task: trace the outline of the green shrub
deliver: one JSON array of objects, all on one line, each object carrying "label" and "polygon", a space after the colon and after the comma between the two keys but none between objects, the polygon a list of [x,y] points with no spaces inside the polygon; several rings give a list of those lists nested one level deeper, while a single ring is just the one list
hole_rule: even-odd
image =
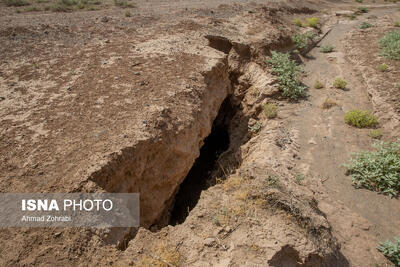
[{"label": "green shrub", "polygon": [[316,80],[314,84],[314,88],[317,89],[322,89],[324,86],[324,84],[318,80]]},{"label": "green shrub", "polygon": [[292,41],[294,42],[297,49],[302,49],[306,47],[308,43],[308,38],[303,34],[297,34],[292,37]]},{"label": "green shrub", "polygon": [[281,53],[272,51],[272,56],[267,61],[271,66],[272,73],[278,76],[279,84],[283,96],[288,97],[292,99],[297,99],[306,95],[305,88],[298,79],[298,75],[300,68],[295,61],[291,60],[289,53]]},{"label": "green shrub", "polygon": [[8,6],[12,6],[17,7],[30,5],[30,2],[27,0],[3,0],[4,3]]},{"label": "green shrub", "polygon": [[395,27],[400,27],[400,22],[399,21],[395,21],[394,24]]},{"label": "green shrub", "polygon": [[375,26],[367,22],[363,22],[360,27],[362,29],[371,28],[369,27],[373,27]]},{"label": "green shrub", "polygon": [[381,55],[387,58],[398,60],[400,60],[400,30],[396,30],[388,33],[379,41],[381,49]]},{"label": "green shrub", "polygon": [[335,47],[331,45],[323,45],[325,46],[321,46],[319,50],[320,52],[325,53],[330,53],[334,51]]},{"label": "green shrub", "polygon": [[391,197],[398,195],[400,191],[400,144],[398,139],[398,142],[388,142],[376,141],[372,146],[376,149],[372,151],[365,151],[355,154],[353,154],[349,164],[344,165],[352,176],[353,185],[357,188],[365,188],[377,191],[390,196]]},{"label": "green shrub", "polygon": [[358,128],[362,128],[373,127],[377,124],[377,120],[375,116],[370,113],[372,112],[368,111],[356,110],[351,110],[345,114],[345,123],[354,126]]},{"label": "green shrub", "polygon": [[314,40],[315,36],[315,34],[313,33],[306,33],[304,34],[297,34],[292,37],[292,40],[295,44],[296,48],[301,50],[301,49],[305,48],[308,44],[310,40]]},{"label": "green shrub", "polygon": [[293,22],[296,26],[302,27],[303,25],[302,21],[299,19],[294,19]]},{"label": "green shrub", "polygon": [[397,266],[400,266],[400,239],[399,237],[395,237],[395,241],[393,242],[389,242],[391,241],[387,240],[384,242],[380,243],[380,246],[378,246],[378,250],[387,258]]},{"label": "green shrub", "polygon": [[355,0],[355,2],[362,3],[363,3],[363,0]]},{"label": "green shrub", "polygon": [[369,10],[365,7],[360,7],[358,8],[359,12],[363,13],[367,13],[368,11]]},{"label": "green shrub", "polygon": [[272,103],[266,103],[264,106],[264,112],[266,116],[268,119],[272,119],[277,117],[277,110],[278,108],[276,104]]},{"label": "green shrub", "polygon": [[307,18],[306,21],[307,26],[310,27],[317,28],[319,23],[319,19],[315,17],[311,17],[313,18]]},{"label": "green shrub", "polygon": [[295,174],[295,182],[300,185],[301,185],[304,180],[305,180],[305,176],[303,174],[299,173]]},{"label": "green shrub", "polygon": [[369,136],[374,139],[380,139],[382,137],[382,133],[380,129],[374,129],[369,132]]},{"label": "green shrub", "polygon": [[125,13],[125,17],[131,17],[131,15],[130,11],[127,10]]},{"label": "green shrub", "polygon": [[251,132],[257,133],[261,130],[262,126],[259,122],[257,122],[252,126],[250,126],[248,127]]},{"label": "green shrub", "polygon": [[335,79],[333,83],[333,86],[338,89],[345,89],[347,84],[347,82],[341,78],[339,77]]},{"label": "green shrub", "polygon": [[378,67],[378,70],[382,72],[384,72],[388,71],[388,65],[384,63],[382,65],[381,63]]}]

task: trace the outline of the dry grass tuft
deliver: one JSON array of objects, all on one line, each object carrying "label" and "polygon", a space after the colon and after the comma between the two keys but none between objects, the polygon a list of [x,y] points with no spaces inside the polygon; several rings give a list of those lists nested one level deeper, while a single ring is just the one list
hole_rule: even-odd
[{"label": "dry grass tuft", "polygon": [[147,254],[144,255],[139,261],[137,266],[147,267],[151,267],[155,266],[160,267],[164,267],[179,266],[180,259],[181,257],[176,247],[166,242],[162,242],[155,250],[154,252]]},{"label": "dry grass tuft", "polygon": [[329,109],[337,105],[337,103],[332,99],[328,98],[327,97],[323,103],[322,102],[321,108],[324,109]]}]

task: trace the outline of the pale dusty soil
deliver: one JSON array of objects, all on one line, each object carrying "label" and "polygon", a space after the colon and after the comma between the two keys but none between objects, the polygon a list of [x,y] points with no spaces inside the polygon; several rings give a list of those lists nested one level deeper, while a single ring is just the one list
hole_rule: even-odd
[{"label": "pale dusty soil", "polygon": [[[400,207],[398,200],[364,190],[355,190],[341,165],[349,159],[350,153],[369,148],[368,130],[353,129],[343,123],[343,113],[352,108],[367,108],[376,111],[384,131],[384,139],[391,140],[398,134],[398,102],[389,97],[397,94],[392,85],[398,75],[398,62],[390,62],[391,72],[383,74],[376,71],[378,47],[364,42],[367,37],[374,44],[383,34],[379,27],[360,32],[358,28],[365,15],[352,22],[334,15],[335,10],[356,8],[355,2],[313,1],[305,3],[298,1],[184,1],[137,1],[131,17],[124,17],[124,11],[115,7],[93,12],[86,11],[62,14],[48,12],[16,14],[13,8],[0,7],[0,111],[1,117],[0,192],[61,192],[84,191],[141,192],[142,227],[123,252],[115,248],[128,236],[116,229],[1,229],[0,234],[0,265],[165,265],[177,263],[186,266],[392,266],[376,249],[377,242],[398,234]],[[239,104],[229,128],[231,147],[220,159],[220,164],[230,171],[217,184],[202,193],[200,200],[183,224],[159,229],[167,223],[174,194],[191,167],[224,99],[228,94],[232,94],[232,101]],[[318,16],[332,30],[322,42],[335,44],[337,52],[325,55],[313,50],[302,61],[308,74],[303,81],[310,86],[316,78],[327,82],[322,90],[310,89],[308,99],[293,103],[278,97],[276,82],[264,60],[271,50],[286,50],[293,47],[289,37],[297,30],[291,23],[292,18]],[[377,24],[387,30],[390,21],[399,16],[392,5],[386,8],[383,1],[378,1]],[[279,106],[279,117],[269,121],[262,113],[262,104],[275,101]],[[332,79],[339,75],[349,81],[349,91],[339,91],[330,87]],[[319,106],[327,96],[336,100],[339,106],[323,111]],[[264,126],[258,134],[247,131],[256,121]],[[298,185],[295,180],[296,173],[303,173],[307,178]],[[222,36],[227,39],[212,38],[208,41],[204,36]],[[217,50],[228,46],[229,55]],[[270,177],[277,178],[277,183],[270,184]],[[317,14],[312,8],[326,11]]]},{"label": "pale dusty soil", "polygon": [[[332,25],[332,30],[319,45],[325,45],[330,44],[336,46],[336,52],[328,54],[320,53],[317,48],[309,53],[309,59],[304,59],[305,69],[309,74],[305,79],[306,84],[312,88],[315,81],[320,79],[325,85],[325,89],[311,89],[309,103],[299,110],[292,122],[293,127],[299,130],[300,148],[299,155],[302,159],[298,169],[312,176],[321,177],[330,197],[342,203],[348,208],[366,219],[366,224],[361,226],[363,230],[368,232],[375,237],[376,242],[398,235],[400,227],[400,209],[399,200],[389,198],[364,189],[356,189],[351,186],[351,177],[346,176],[346,169],[341,165],[349,161],[351,153],[369,149],[373,141],[368,134],[371,129],[356,129],[344,124],[344,113],[352,109],[358,109],[378,111],[386,103],[395,109],[399,102],[395,95],[389,91],[396,91],[392,85],[396,80],[383,78],[389,85],[379,87],[382,93],[389,95],[393,101],[386,100],[372,105],[369,95],[373,94],[367,90],[366,74],[359,64],[353,64],[350,59],[348,42],[349,38],[356,39],[359,35],[366,36],[359,29],[362,21],[369,21],[380,26],[380,20],[366,18],[374,15],[381,16],[385,14],[394,15],[389,11],[372,10],[369,14],[365,15],[354,21],[339,19],[338,24]],[[360,43],[350,45],[353,51],[364,51],[358,54],[357,60],[363,60],[376,69],[378,61],[388,61],[383,59],[378,59],[379,49],[373,51],[363,48],[370,47],[364,38]],[[383,128],[384,140],[393,141],[398,134],[393,130],[394,118],[389,122],[383,118],[388,115],[376,112]],[[338,236],[345,241],[343,251],[357,251],[359,242],[357,234],[350,234],[345,231],[341,231]],[[332,216],[330,222],[341,230],[345,222],[344,218],[337,218],[338,213],[330,207],[326,209],[321,206],[321,210]],[[332,83],[336,77],[341,77],[348,82],[347,89],[343,90],[333,88]],[[338,105],[327,110],[320,107],[327,98],[333,99]],[[368,35],[368,43],[376,43],[379,38],[372,38]],[[368,78],[383,76],[377,70],[375,75]],[[386,131],[387,127],[392,129]],[[394,116],[398,113],[394,111]],[[346,222],[352,224],[356,222]]]}]

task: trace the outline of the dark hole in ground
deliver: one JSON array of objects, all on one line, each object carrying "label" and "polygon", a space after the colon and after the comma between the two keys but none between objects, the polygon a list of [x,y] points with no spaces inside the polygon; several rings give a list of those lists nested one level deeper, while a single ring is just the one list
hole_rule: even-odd
[{"label": "dark hole in ground", "polygon": [[173,225],[183,223],[191,210],[195,207],[200,197],[201,192],[205,190],[215,183],[215,177],[212,177],[212,171],[217,167],[216,163],[220,155],[229,148],[230,141],[227,127],[233,113],[233,108],[228,97],[222,104],[218,115],[213,124],[211,134],[204,140],[204,144],[200,151],[200,155],[195,162],[184,181],[180,186],[179,190],[175,198],[175,203],[171,213],[170,224]]}]

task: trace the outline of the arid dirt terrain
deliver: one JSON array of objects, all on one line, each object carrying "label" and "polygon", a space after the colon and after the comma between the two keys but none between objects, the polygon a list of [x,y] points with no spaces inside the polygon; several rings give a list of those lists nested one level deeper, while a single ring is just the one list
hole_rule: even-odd
[{"label": "arid dirt terrain", "polygon": [[[371,110],[378,120],[383,141],[396,141],[400,133],[400,61],[380,57],[379,40],[389,31],[396,30],[395,22],[400,20],[400,4],[395,1],[372,0],[356,1],[291,0],[143,1],[32,1],[4,0],[0,5],[0,193],[53,192],[140,192],[140,229],[54,228],[0,228],[0,266],[348,266],[396,266],[377,249],[379,243],[400,235],[400,200],[371,190],[355,188],[343,164],[349,161],[352,153],[370,149],[372,142],[369,129],[353,128],[344,122],[345,113],[353,109]],[[306,96],[295,101],[282,96],[277,78],[267,61],[273,51],[290,52],[303,71],[299,80],[308,87]],[[310,31],[316,37],[298,52],[293,35]],[[319,18],[317,27],[298,27],[292,21]],[[337,76],[348,82],[344,91],[331,85]],[[272,102],[277,109],[277,115],[269,118],[263,108]],[[320,46],[334,45],[333,53],[321,53]],[[388,64],[388,71],[378,71],[379,64]],[[316,80],[320,80],[324,88],[313,88]],[[363,22],[371,23],[371,27],[359,29]],[[355,12],[361,7],[367,8],[369,12]],[[333,103],[326,109],[327,98]]]}]

